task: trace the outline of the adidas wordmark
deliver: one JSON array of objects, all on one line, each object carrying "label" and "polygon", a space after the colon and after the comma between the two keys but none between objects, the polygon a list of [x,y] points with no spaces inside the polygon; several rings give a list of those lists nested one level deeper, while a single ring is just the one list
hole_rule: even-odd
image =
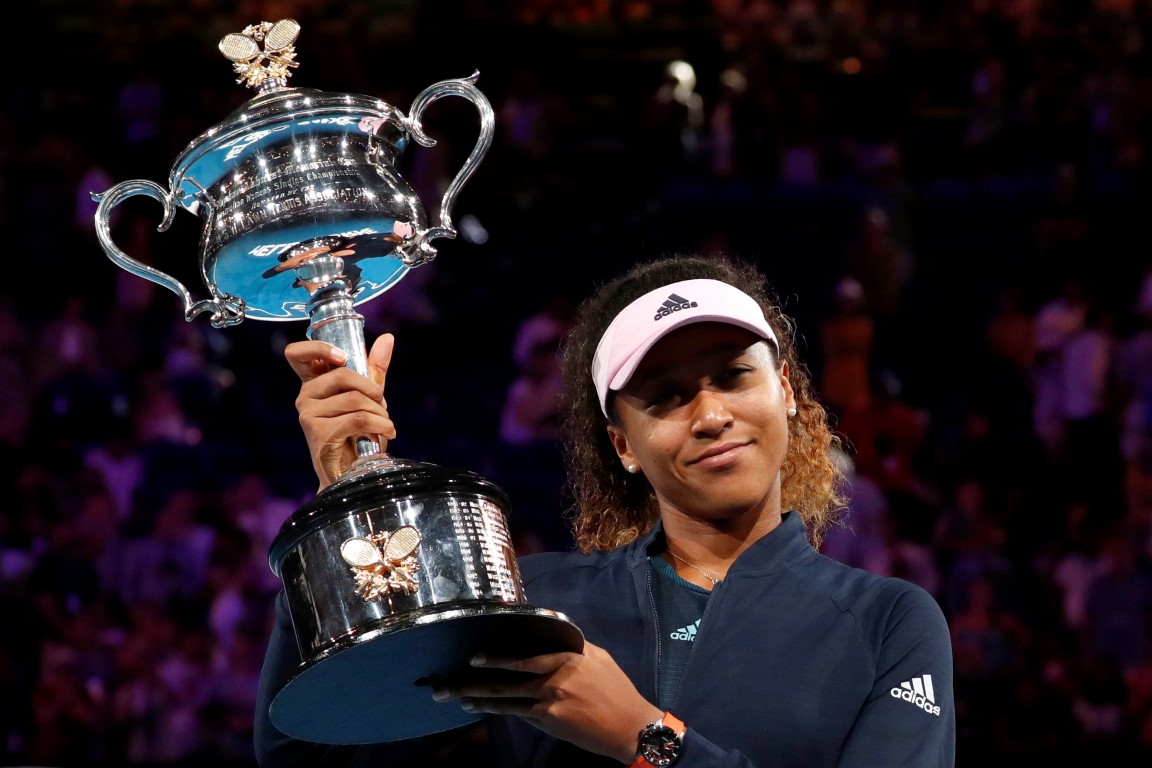
[{"label": "adidas wordmark", "polygon": [[934,702],[934,691],[931,675],[923,675],[902,683],[890,690],[890,696],[910,702],[931,714],[939,716],[942,709]]},{"label": "adidas wordmark", "polygon": [[677,640],[694,641],[701,620],[697,621],[680,629],[674,631],[670,633],[670,639]]},{"label": "adidas wordmark", "polygon": [[652,320],[657,321],[675,312],[699,306],[697,302],[686,299],[674,293],[672,293],[657,310]]}]

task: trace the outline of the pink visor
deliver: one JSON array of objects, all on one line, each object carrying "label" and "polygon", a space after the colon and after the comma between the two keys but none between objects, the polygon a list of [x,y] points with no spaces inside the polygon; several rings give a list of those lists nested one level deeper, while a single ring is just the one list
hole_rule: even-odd
[{"label": "pink visor", "polygon": [[685,325],[701,322],[719,322],[745,328],[768,340],[778,350],[777,338],[764,317],[762,309],[753,298],[725,282],[709,279],[692,279],[671,284],[649,292],[624,308],[613,320],[599,342],[593,361],[592,374],[602,411],[607,416],[607,399],[609,391],[618,391],[626,385],[646,353],[666,334]]}]

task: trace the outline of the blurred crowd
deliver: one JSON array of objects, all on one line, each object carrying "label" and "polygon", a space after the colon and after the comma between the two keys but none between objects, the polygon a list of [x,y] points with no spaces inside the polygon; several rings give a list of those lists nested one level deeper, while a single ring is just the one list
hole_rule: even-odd
[{"label": "blurred crowd", "polygon": [[[394,454],[480,472],[509,492],[509,521],[520,553],[570,547],[555,425],[556,351],[574,304],[600,280],[639,258],[675,250],[736,253],[759,263],[793,315],[820,391],[842,435],[851,506],[824,551],[853,565],[914,580],[937,596],[952,625],[957,678],[958,764],[1061,755],[1129,765],[1152,758],[1152,259],[1149,248],[1152,88],[1152,3],[1139,0],[895,2],[848,0],[533,0],[506,4],[443,0],[250,2],[117,0],[98,10],[83,0],[40,0],[11,41],[10,72],[0,92],[0,229],[19,268],[0,292],[0,754],[0,765],[252,765],[252,712],[272,599],[280,584],[266,557],[281,524],[316,491],[293,404],[297,383],[281,352],[307,325],[248,321],[224,330],[185,316],[178,296],[111,263],[96,240],[92,194],[136,177],[164,184],[179,151],[246,99],[215,47],[221,36],[262,20],[298,19],[300,66],[289,85],[376,94],[404,110],[424,85],[475,71],[498,116],[495,143],[452,211],[460,234],[381,297],[361,305],[368,336],[392,330],[398,338],[387,398],[399,428]],[[112,233],[127,255],[176,276],[197,296],[199,219],[182,210],[163,232],[158,204],[122,205]],[[473,108],[445,104],[427,113],[436,148],[411,147],[403,169],[434,217],[440,195],[476,139]]]}]

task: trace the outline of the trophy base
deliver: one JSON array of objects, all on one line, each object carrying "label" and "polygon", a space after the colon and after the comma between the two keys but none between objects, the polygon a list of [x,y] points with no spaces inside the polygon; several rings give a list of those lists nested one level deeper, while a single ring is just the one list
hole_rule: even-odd
[{"label": "trophy base", "polygon": [[273,726],[300,740],[331,744],[359,744],[398,741],[453,729],[479,720],[481,715],[464,712],[457,701],[434,702],[430,686],[457,678],[504,678],[513,673],[470,667],[468,660],[478,652],[518,657],[561,651],[583,651],[584,637],[578,627],[563,614],[527,605],[505,515],[507,496],[498,486],[476,474],[379,454],[366,457],[287,520],[270,548],[269,564],[282,581],[302,662],[269,706]]},{"label": "trophy base", "polygon": [[526,656],[559,651],[581,651],[584,640],[582,632],[561,613],[521,605],[485,606],[441,607],[406,617],[399,628],[395,622],[349,637],[322,655],[307,660],[272,701],[269,714],[274,725],[289,736],[306,741],[346,745],[397,741],[442,732],[479,721],[484,715],[464,712],[457,701],[434,702],[431,685],[474,670],[467,661],[481,651],[509,656]]}]

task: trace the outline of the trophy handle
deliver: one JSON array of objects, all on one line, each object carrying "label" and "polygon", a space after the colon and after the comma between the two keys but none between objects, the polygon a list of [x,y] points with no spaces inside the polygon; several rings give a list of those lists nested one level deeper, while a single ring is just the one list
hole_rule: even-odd
[{"label": "trophy handle", "polygon": [[100,243],[110,259],[119,266],[131,273],[167,288],[183,299],[185,310],[185,318],[187,322],[206,311],[211,311],[211,324],[218,329],[237,324],[244,319],[244,300],[228,295],[220,294],[212,287],[213,299],[194,301],[186,288],[176,279],[129,256],[116,246],[111,236],[110,221],[113,209],[127,198],[138,195],[148,196],[160,202],[164,207],[164,217],[157,229],[158,233],[167,230],[173,221],[175,210],[171,195],[156,183],[145,180],[132,180],[119,183],[104,193],[92,193],[92,200],[99,202],[95,217],[97,235]]},{"label": "trophy handle", "polygon": [[451,221],[451,209],[462,186],[471,176],[491,145],[494,132],[494,113],[488,98],[474,85],[480,74],[475,71],[470,77],[439,82],[427,87],[415,97],[408,116],[404,120],[406,127],[418,143],[426,147],[433,147],[437,142],[424,132],[420,120],[425,109],[433,102],[445,96],[454,95],[467,98],[480,112],[480,132],[476,143],[466,161],[447,188],[441,200],[439,225],[418,234],[415,240],[396,250],[407,264],[417,265],[435,258],[436,249],[429,244],[431,240],[438,237],[454,238],[457,232]]}]

